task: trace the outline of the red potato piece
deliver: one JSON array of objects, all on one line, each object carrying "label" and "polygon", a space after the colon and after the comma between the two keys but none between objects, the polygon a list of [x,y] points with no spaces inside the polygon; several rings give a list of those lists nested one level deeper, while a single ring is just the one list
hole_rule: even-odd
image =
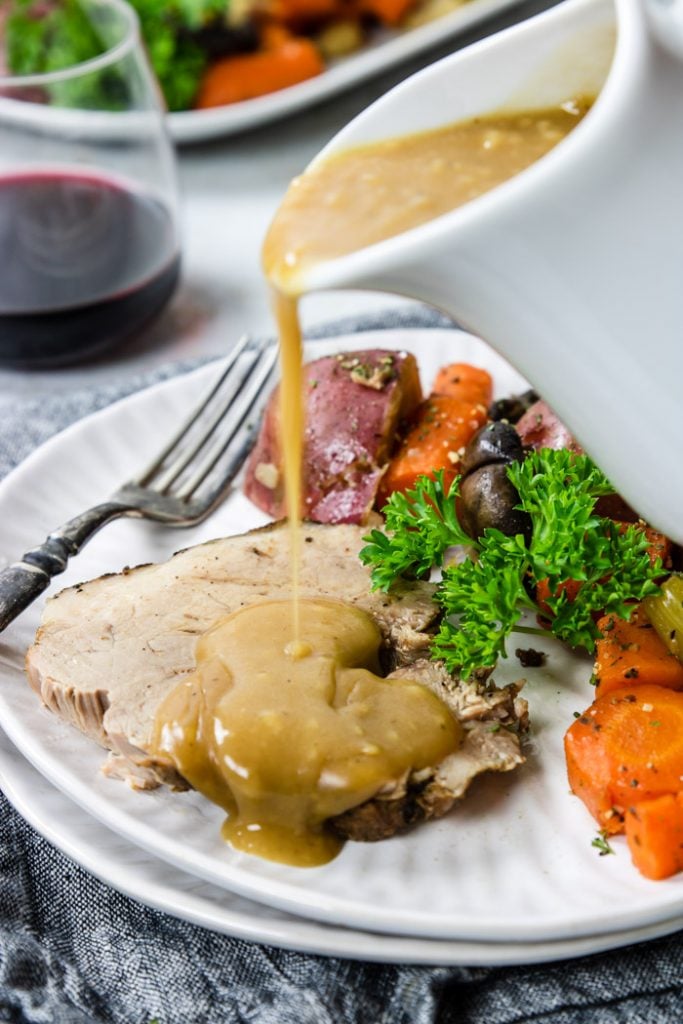
[{"label": "red potato piece", "polygon": [[544,448],[559,449],[567,449],[577,452],[583,451],[570,432],[548,405],[542,399],[532,405],[516,424],[516,429],[524,445],[535,450]]},{"label": "red potato piece", "polygon": [[[539,400],[532,405],[516,424],[516,429],[524,446],[537,451],[543,448],[558,449],[566,449],[579,453],[584,451],[571,433],[544,400]],[[600,496],[596,504],[596,511],[599,515],[628,523],[638,521],[638,515],[624,500],[618,493]]]},{"label": "red potato piece", "polygon": [[[302,515],[309,520],[326,523],[363,523],[372,509],[379,484],[393,450],[400,422],[414,413],[422,397],[416,360],[411,354],[375,349],[321,358],[304,367],[304,398],[306,419]],[[285,514],[281,448],[279,434],[278,394],[275,390],[266,410],[261,430],[247,467],[244,491],[247,497],[266,513],[277,519]]]}]

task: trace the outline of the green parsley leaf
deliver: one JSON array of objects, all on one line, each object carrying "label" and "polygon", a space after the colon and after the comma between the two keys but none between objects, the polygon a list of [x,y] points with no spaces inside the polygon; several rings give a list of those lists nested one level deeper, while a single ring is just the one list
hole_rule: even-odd
[{"label": "green parsley leaf", "polygon": [[432,646],[432,655],[443,660],[450,672],[458,671],[466,677],[479,667],[493,667],[500,656],[506,657],[505,641],[518,622],[524,605],[531,605],[524,588],[524,578],[529,556],[522,536],[508,537],[497,530],[489,529],[481,539],[478,561],[469,560],[445,569],[437,593],[437,601],[446,613]]},{"label": "green parsley leaf", "polygon": [[[360,554],[363,563],[372,566],[372,587],[388,591],[399,576],[425,576],[432,566],[441,566],[447,547],[459,544],[474,550],[475,558],[445,568],[435,597],[445,614],[431,652],[444,661],[449,670],[467,676],[480,668],[489,668],[506,655],[506,639],[513,630],[531,631],[518,623],[525,608],[541,613],[528,593],[545,580],[551,593],[545,602],[551,613],[550,633],[571,645],[593,651],[599,633],[595,621],[597,611],[629,618],[635,602],[660,591],[656,581],[663,573],[661,559],[651,563],[646,535],[635,524],[625,528],[595,513],[597,498],[614,492],[608,480],[587,455],[561,450],[543,449],[508,467],[508,475],[521,498],[518,507],[529,514],[533,526],[529,544],[521,534],[511,537],[489,528],[476,543],[466,536],[458,522],[455,509],[459,479],[445,493],[442,472],[433,480],[421,476],[412,492],[394,494],[385,508],[385,531],[373,530]],[[570,597],[566,583],[577,582]]]},{"label": "green parsley leaf", "polygon": [[607,838],[608,833],[604,829],[600,829],[596,837],[594,837],[590,845],[598,850],[600,856],[604,856],[615,853],[615,852]]},{"label": "green parsley leaf", "polygon": [[424,577],[433,566],[441,566],[448,547],[473,544],[460,525],[456,512],[456,501],[458,494],[457,480],[446,490],[444,486],[443,471],[438,471],[433,479],[423,476],[419,478],[414,489],[405,493],[395,492],[383,510],[385,517],[385,532],[375,529],[363,539],[368,543],[360,552],[361,562],[373,567],[371,577],[373,589],[388,591],[398,577]]}]

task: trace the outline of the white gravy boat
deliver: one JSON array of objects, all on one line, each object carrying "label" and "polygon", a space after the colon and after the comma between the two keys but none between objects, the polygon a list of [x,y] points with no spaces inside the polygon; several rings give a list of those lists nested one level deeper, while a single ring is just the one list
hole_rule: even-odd
[{"label": "white gravy boat", "polygon": [[560,6],[430,66],[386,94],[338,134],[315,161],[352,146],[432,128],[487,112],[549,106],[580,93],[600,94],[590,113],[555,149],[523,173],[463,207],[387,241],[311,268],[302,278],[305,289],[368,288],[410,295],[440,308],[493,345],[533,383],[639,514],[681,543],[683,535],[683,295],[683,0],[568,0]]}]

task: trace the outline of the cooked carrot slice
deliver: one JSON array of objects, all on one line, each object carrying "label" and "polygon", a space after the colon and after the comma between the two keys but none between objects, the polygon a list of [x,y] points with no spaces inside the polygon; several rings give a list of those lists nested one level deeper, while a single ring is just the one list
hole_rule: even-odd
[{"label": "cooked carrot slice", "polygon": [[433,395],[421,404],[411,429],[401,444],[397,454],[391,461],[381,483],[378,496],[378,507],[382,507],[394,491],[405,491],[413,487],[419,475],[434,476],[435,471],[444,470],[444,483],[448,487],[459,471],[459,464],[465,447],[475,433],[486,421],[486,408],[481,404],[441,395]]},{"label": "cooked carrot slice", "polygon": [[330,19],[348,12],[349,5],[344,3],[340,0],[272,0],[267,6],[268,14],[274,19],[292,24],[300,24]]},{"label": "cooked carrot slice", "polygon": [[638,606],[628,622],[614,615],[604,616],[597,624],[603,636],[597,641],[594,672],[597,682],[596,697],[600,697],[627,686],[638,688],[644,685],[652,684],[676,690],[683,690],[683,664],[666,647],[647,617],[643,608]]},{"label": "cooked carrot slice", "polygon": [[565,750],[570,788],[582,799],[601,827],[612,834],[623,831],[625,814],[628,808],[662,795],[683,791],[683,694],[662,686],[644,685],[617,690],[593,703],[571,726],[565,735]]},{"label": "cooked carrot slice", "polygon": [[[536,601],[543,615],[550,619],[553,613],[547,603],[548,598],[552,597],[548,579],[541,579],[536,586]],[[581,581],[571,579],[561,583],[557,589],[557,594],[561,591],[566,592],[568,601],[573,601],[582,585]]]},{"label": "cooked carrot slice", "polygon": [[293,38],[293,34],[291,30],[281,23],[274,21],[267,21],[260,27],[259,46],[260,51],[276,50],[281,48],[284,44]]},{"label": "cooked carrot slice", "polygon": [[314,44],[307,39],[293,37],[275,49],[229,57],[217,61],[210,66],[203,77],[196,103],[196,108],[207,108],[224,105],[257,97],[298,83],[321,73],[324,69],[323,61]]},{"label": "cooked carrot slice", "polygon": [[493,394],[493,384],[491,376],[486,370],[466,363],[454,363],[442,367],[436,376],[432,390],[432,394],[445,395],[474,402],[480,402],[486,406],[491,403]]},{"label": "cooked carrot slice", "polygon": [[625,822],[626,837],[634,864],[645,877],[655,880],[663,879],[683,870],[683,793],[669,794],[650,800],[641,802],[627,810]]}]

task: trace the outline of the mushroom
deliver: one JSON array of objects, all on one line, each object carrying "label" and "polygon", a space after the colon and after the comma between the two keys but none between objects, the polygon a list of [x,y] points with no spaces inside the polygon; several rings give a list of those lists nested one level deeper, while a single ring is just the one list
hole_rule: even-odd
[{"label": "mushroom", "polygon": [[508,422],[502,420],[487,424],[476,433],[468,445],[463,456],[458,513],[463,528],[474,539],[479,538],[488,527],[495,528],[508,535],[522,534],[528,543],[531,533],[531,520],[527,513],[516,507],[519,503],[519,495],[507,475],[507,466],[514,461],[521,461],[524,457],[524,447],[514,427]]},{"label": "mushroom", "polygon": [[499,399],[492,403],[488,410],[488,415],[491,420],[496,421],[505,420],[509,423],[515,424],[532,405],[538,401],[539,396],[532,388],[521,394]]},{"label": "mushroom", "polygon": [[509,463],[515,461],[521,461],[524,457],[524,449],[520,438],[515,428],[507,422],[499,421],[486,424],[475,433],[468,444],[463,455],[461,466],[462,475],[466,476],[481,467],[494,463]]}]

